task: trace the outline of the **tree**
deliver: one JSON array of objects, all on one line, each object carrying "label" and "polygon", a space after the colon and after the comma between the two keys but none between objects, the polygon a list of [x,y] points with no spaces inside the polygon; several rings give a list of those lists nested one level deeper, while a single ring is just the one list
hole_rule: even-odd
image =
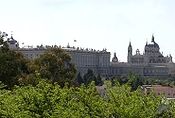
[{"label": "tree", "polygon": [[97,80],[96,79],[96,78],[92,70],[90,69],[88,69],[86,74],[83,76],[85,86],[86,85],[87,85],[93,81]]},{"label": "tree", "polygon": [[19,118],[17,117],[38,118],[71,118],[98,117],[102,117],[102,118],[111,116],[110,115],[110,110],[107,104],[99,94],[98,94],[96,89],[94,83],[93,83],[86,87],[84,86],[80,86],[79,88],[73,87],[67,88],[69,87],[60,88],[59,85],[55,84],[50,84],[43,80],[41,80],[38,85],[34,86],[30,86],[30,85],[27,86],[17,87],[10,91],[4,91],[4,92],[0,90],[1,95],[0,98],[0,116],[4,118],[8,117]]},{"label": "tree", "polygon": [[69,54],[68,54],[63,50],[59,48],[53,48],[49,49],[42,55],[34,61],[35,69],[32,70],[39,72],[40,73],[42,78],[45,78],[51,80],[52,82],[56,82],[62,87],[67,83],[71,86],[74,81],[74,79],[76,72],[75,66],[71,63],[71,58]]},{"label": "tree", "polygon": [[75,85],[76,83],[79,87],[83,82],[84,84],[84,81],[82,77],[80,72],[79,72],[76,78],[76,79],[75,83],[76,81]]},{"label": "tree", "polygon": [[98,86],[102,86],[103,84],[102,78],[101,77],[99,73],[95,79],[95,85]]},{"label": "tree", "polygon": [[116,78],[117,80],[120,84],[121,85],[126,84],[128,82],[128,78],[124,76],[119,76]]},{"label": "tree", "polygon": [[0,81],[2,81],[6,86],[7,84],[7,88],[11,88],[12,87],[16,84],[18,84],[18,77],[22,75],[23,73],[27,73],[27,62],[29,62],[25,59],[24,59],[23,55],[14,51],[10,50],[9,49],[6,41],[4,41],[4,39],[7,35],[5,33],[1,34],[0,32],[0,47],[1,45],[0,50]]},{"label": "tree", "polygon": [[131,72],[128,76],[128,83],[131,87],[132,92],[133,91],[137,90],[138,87],[142,85],[143,85],[143,79],[140,77],[139,77],[136,75],[132,73]]},{"label": "tree", "polygon": [[80,81],[82,82],[86,85],[90,84],[93,80],[94,81],[96,86],[100,86],[103,85],[103,82],[101,77],[99,73],[96,78],[95,73],[94,75],[93,70],[89,69],[88,69],[86,74],[83,76],[83,80]]},{"label": "tree", "polygon": [[121,85],[118,83],[116,83],[114,87],[113,85],[112,88],[109,84],[106,89],[107,93],[107,98],[111,108],[111,112],[113,113],[113,117],[128,118],[155,118],[157,114],[158,107],[162,104],[162,98],[157,96],[154,95],[156,94],[151,93],[151,94],[146,96],[141,90],[142,89],[138,89],[135,91],[131,91],[131,87],[128,85],[127,84]]},{"label": "tree", "polygon": [[0,30],[0,48],[1,52],[4,52],[9,51],[8,45],[6,40],[5,42],[4,40],[6,37],[7,39],[8,34],[4,32],[1,32]]},{"label": "tree", "polygon": [[0,90],[0,117],[5,118],[175,118],[175,101],[168,101],[161,97],[155,96],[155,94],[151,93],[147,96],[143,94],[141,90],[139,89],[135,91],[131,92],[131,88],[126,84],[121,85],[117,83],[113,86],[108,82],[105,83],[105,96],[100,96],[95,86],[94,82],[86,86],[82,85],[79,87],[65,87],[61,88],[58,84],[52,84],[42,79],[39,83],[35,86],[28,85],[19,87],[17,86],[11,90]]}]

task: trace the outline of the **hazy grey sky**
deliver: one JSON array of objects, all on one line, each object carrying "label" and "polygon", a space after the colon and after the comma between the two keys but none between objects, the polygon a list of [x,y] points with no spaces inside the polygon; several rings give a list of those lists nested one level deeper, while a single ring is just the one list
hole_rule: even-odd
[{"label": "hazy grey sky", "polygon": [[[55,44],[65,46],[69,43],[76,46],[99,49],[107,48],[107,50],[111,52],[111,56],[113,56],[113,52],[116,52],[118,57],[120,61],[126,61],[127,55],[127,48],[130,40],[134,50],[133,49],[134,54],[137,48],[139,48],[142,54],[146,41],[151,42],[151,36],[154,32],[155,40],[159,45],[165,56],[171,53],[175,60],[175,1],[173,0],[1,0],[0,5],[0,30],[6,32],[10,34],[13,30],[14,37],[21,45],[24,41],[24,45],[33,45],[35,46],[40,44],[47,45],[47,44],[51,45]],[[77,39],[76,43],[72,42]]]}]

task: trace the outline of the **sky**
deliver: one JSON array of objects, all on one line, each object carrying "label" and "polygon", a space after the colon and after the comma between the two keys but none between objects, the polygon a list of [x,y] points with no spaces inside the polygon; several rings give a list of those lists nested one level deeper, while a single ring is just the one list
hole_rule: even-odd
[{"label": "sky", "polygon": [[101,50],[105,48],[110,52],[112,57],[115,51],[119,61],[123,62],[127,61],[127,50],[130,40],[133,47],[133,54],[137,48],[142,54],[147,40],[149,44],[153,33],[155,37],[155,41],[159,44],[161,53],[162,51],[164,56],[171,54],[174,58],[173,59],[175,62],[175,51],[174,47],[175,43],[175,0],[0,0],[0,31],[6,32],[10,35],[12,33],[14,38],[18,41],[21,47],[27,46],[46,45],[57,45],[66,46],[69,42],[70,46],[73,46],[85,48],[92,48],[97,50]]}]

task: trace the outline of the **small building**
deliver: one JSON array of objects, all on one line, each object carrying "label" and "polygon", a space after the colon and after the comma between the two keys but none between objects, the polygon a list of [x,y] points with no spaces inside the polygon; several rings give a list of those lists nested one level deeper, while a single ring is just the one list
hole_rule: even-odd
[{"label": "small building", "polygon": [[157,95],[163,95],[168,98],[172,99],[173,97],[175,100],[175,87],[168,86],[158,85],[142,85],[142,88],[145,94],[150,94],[148,93],[153,92]]}]

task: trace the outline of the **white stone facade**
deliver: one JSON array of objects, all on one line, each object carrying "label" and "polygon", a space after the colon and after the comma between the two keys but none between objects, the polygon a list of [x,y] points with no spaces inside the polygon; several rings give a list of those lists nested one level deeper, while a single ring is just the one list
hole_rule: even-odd
[{"label": "white stone facade", "polygon": [[[118,57],[117,59],[116,54],[115,52],[113,59],[112,57],[112,62],[110,62],[110,52],[107,52],[106,49],[100,50],[102,51],[97,51],[93,49],[86,49],[71,47],[69,45],[66,47],[62,47],[62,49],[69,53],[72,59],[72,63],[74,63],[78,71],[84,74],[86,73],[88,69],[89,69],[93,70],[95,74],[100,74],[103,76],[109,77],[114,76],[126,76],[131,72],[135,73],[141,76],[155,76],[166,77],[170,75],[175,75],[175,65],[172,61],[172,57],[171,56],[165,57],[159,52],[159,45],[154,41],[154,37],[152,35],[152,44],[147,44],[146,42],[144,54],[143,52],[142,56],[137,48],[136,53],[134,56],[132,53],[132,47],[131,43],[129,44],[128,49],[128,62],[126,63],[122,62],[118,62]],[[38,46],[35,48],[30,47],[28,48],[19,48],[18,45],[17,41],[15,41],[12,36],[12,39],[9,39],[8,42],[10,48],[22,53],[25,57],[29,59],[33,59],[37,58],[42,54],[49,48],[52,47],[50,46]],[[57,47],[58,46],[51,46],[53,47]]]}]

